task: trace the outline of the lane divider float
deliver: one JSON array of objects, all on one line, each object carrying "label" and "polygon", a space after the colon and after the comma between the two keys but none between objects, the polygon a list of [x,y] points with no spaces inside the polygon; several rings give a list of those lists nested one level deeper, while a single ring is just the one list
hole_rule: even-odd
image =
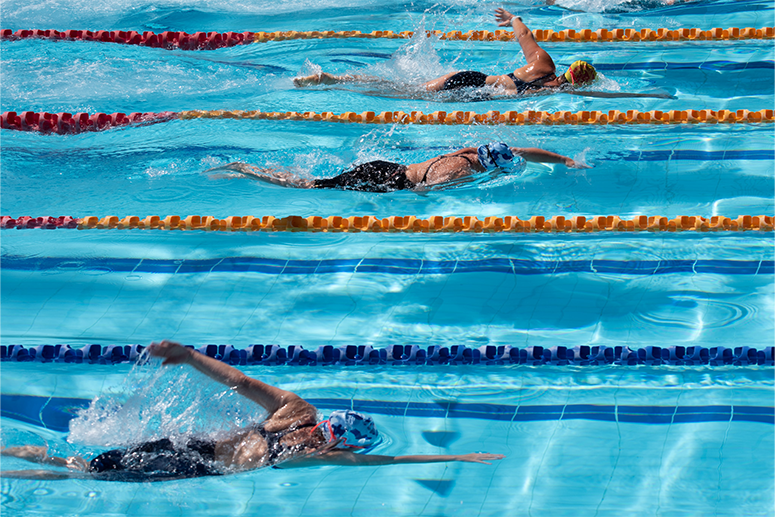
[{"label": "lane divider float", "polygon": [[330,112],[273,112],[230,110],[194,110],[179,112],[93,114],[83,113],[5,112],[0,115],[0,127],[13,130],[44,133],[71,134],[102,130],[135,124],[150,124],[175,120],[212,119],[238,119],[284,121],[303,121],[366,124],[470,125],[616,125],[639,124],[665,125],[674,124],[717,124],[772,123],[775,119],[775,111],[771,109],[753,111],[742,109],[736,111],[701,109],[702,110],[638,111],[559,111],[552,113],[544,111],[489,111],[483,114],[470,111],[438,111],[426,114],[419,111],[387,111],[379,113],[368,111],[360,113],[348,112],[337,114]]},{"label": "lane divider float", "polygon": [[118,229],[230,231],[305,232],[440,233],[444,232],[485,233],[495,232],[526,233],[657,232],[743,232],[748,231],[773,232],[773,217],[768,215],[731,217],[715,216],[707,218],[699,216],[679,216],[674,218],[640,215],[628,220],[617,216],[572,216],[535,216],[524,220],[514,216],[477,218],[473,216],[456,217],[434,216],[424,219],[413,216],[394,216],[383,218],[372,216],[329,217],[313,216],[308,217],[292,216],[278,218],[271,216],[232,216],[221,219],[210,216],[191,215],[186,217],[128,216],[121,218],[115,216],[74,218],[66,216],[56,217],[19,217],[1,216],[0,228],[7,229]]},{"label": "lane divider float", "polygon": [[[624,346],[583,345],[572,347],[558,346],[554,347],[530,346],[526,347],[485,345],[473,349],[459,344],[448,347],[433,345],[424,349],[416,345],[391,345],[385,348],[376,348],[369,345],[320,346],[313,350],[307,350],[298,345],[283,346],[256,344],[242,349],[228,345],[207,344],[198,348],[187,346],[208,356],[233,365],[297,366],[416,365],[472,365],[593,366],[605,365],[628,366],[644,365],[655,366],[665,365],[682,366],[735,366],[774,365],[775,346],[757,348],[746,346],[729,348],[723,347],[677,346],[631,348]],[[26,348],[21,345],[0,345],[0,361],[19,362],[113,364],[141,362],[147,359],[142,345],[110,345],[90,344],[75,348],[66,344],[42,345]]]},{"label": "lane divider float", "polygon": [[[208,50],[247,44],[289,40],[310,39],[358,38],[369,39],[411,39],[415,31],[391,31],[379,30],[366,33],[357,30],[339,31],[286,31],[264,32],[198,32],[190,34],[177,31],[166,31],[161,33],[129,31],[47,30],[20,30],[2,29],[0,33],[0,39],[13,40],[29,39],[74,40],[92,41],[144,46],[156,48],[190,50]],[[775,38],[775,27],[751,28],[732,27],[727,29],[715,28],[704,30],[697,28],[670,29],[666,28],[650,29],[568,29],[557,31],[549,29],[539,29],[532,32],[538,42],[621,42],[666,41],[711,41],[769,39]],[[426,37],[436,37],[442,40],[467,41],[515,41],[514,32],[507,30],[476,30],[464,31],[454,30],[449,32],[437,31],[426,31]]]}]

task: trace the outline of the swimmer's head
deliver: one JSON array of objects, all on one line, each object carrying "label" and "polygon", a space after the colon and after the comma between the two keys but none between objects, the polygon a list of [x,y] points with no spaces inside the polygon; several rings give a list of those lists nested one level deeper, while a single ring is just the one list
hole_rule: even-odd
[{"label": "swimmer's head", "polygon": [[347,410],[336,410],[331,413],[328,419],[323,421],[318,424],[321,428],[326,439],[330,442],[341,440],[337,447],[345,449],[365,449],[376,445],[380,439],[380,435],[372,418],[368,416],[358,412]]},{"label": "swimmer's head", "polygon": [[515,156],[509,147],[504,142],[497,143],[493,142],[478,147],[477,152],[480,163],[488,171],[496,168],[509,169],[515,165],[514,160]]},{"label": "swimmer's head", "polygon": [[569,68],[565,73],[564,76],[567,82],[575,86],[582,85],[592,82],[596,76],[596,70],[592,65],[584,61],[579,60],[571,64]]}]

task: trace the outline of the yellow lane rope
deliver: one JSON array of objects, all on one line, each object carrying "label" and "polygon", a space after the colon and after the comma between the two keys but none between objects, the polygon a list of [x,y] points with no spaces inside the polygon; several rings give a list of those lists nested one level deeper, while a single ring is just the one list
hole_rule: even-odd
[{"label": "yellow lane rope", "polygon": [[[706,30],[691,28],[669,29],[665,28],[651,29],[587,29],[578,30],[570,29],[556,31],[549,29],[541,29],[532,31],[537,42],[631,42],[654,41],[708,41],[758,39],[773,39],[775,35],[775,27],[753,28],[739,28],[733,27],[728,29],[716,28]],[[414,31],[402,31],[398,32],[379,30],[368,33],[353,31],[293,31],[255,32],[252,39],[256,43],[275,41],[306,39],[357,38],[374,39],[380,38],[395,39],[408,39],[414,36]],[[435,36],[443,40],[478,41],[513,41],[515,37],[513,31],[503,30],[488,31],[484,30],[464,31],[426,31],[426,37]]]},{"label": "yellow lane rope", "polygon": [[761,110],[757,111],[741,110],[734,111],[701,109],[697,110],[648,111],[642,112],[633,110],[623,111],[612,110],[607,112],[595,111],[582,111],[578,112],[562,111],[551,113],[544,111],[518,111],[476,113],[471,111],[456,111],[450,112],[438,111],[427,114],[416,110],[406,113],[402,111],[389,111],[378,113],[367,111],[362,113],[348,112],[337,114],[330,112],[276,112],[215,110],[211,111],[185,111],[178,113],[178,118],[185,120],[197,118],[275,120],[300,120],[345,123],[380,124],[417,124],[440,125],[498,124],[513,125],[590,125],[635,124],[760,123],[772,123],[775,119],[773,110]]},{"label": "yellow lane rope", "polygon": [[221,219],[210,216],[193,216],[188,217],[172,216],[125,217],[111,216],[102,217],[90,216],[78,220],[77,229],[143,229],[176,230],[299,232],[383,232],[420,233],[463,232],[562,233],[621,232],[670,232],[693,231],[697,232],[746,231],[773,232],[773,217],[764,215],[756,216],[745,215],[735,218],[716,216],[706,218],[698,216],[680,216],[673,218],[641,215],[630,219],[624,219],[617,216],[573,217],[555,216],[551,217],[535,216],[524,220],[514,216],[477,218],[472,216],[458,217],[434,216],[424,219],[413,216],[395,216],[380,218],[373,216],[330,217],[312,216],[308,217],[292,216],[278,218],[271,216],[233,216]]}]

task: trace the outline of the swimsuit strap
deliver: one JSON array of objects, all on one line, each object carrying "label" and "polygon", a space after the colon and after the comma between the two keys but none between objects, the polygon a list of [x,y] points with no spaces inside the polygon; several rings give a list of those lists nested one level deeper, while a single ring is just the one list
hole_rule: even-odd
[{"label": "swimsuit strap", "polygon": [[[513,72],[506,75],[513,81],[517,90],[521,92],[526,90],[532,87],[538,87],[542,86],[544,82],[552,76],[556,76],[555,72],[553,72],[529,82],[524,81],[516,77]],[[541,82],[543,83],[539,85],[535,83]]]},{"label": "swimsuit strap", "polygon": [[431,168],[437,163],[442,160],[446,158],[463,158],[468,161],[470,165],[474,166],[474,162],[469,158],[463,154],[458,155],[444,155],[439,157],[430,164],[427,169],[423,177],[419,183],[424,183],[426,180]]}]

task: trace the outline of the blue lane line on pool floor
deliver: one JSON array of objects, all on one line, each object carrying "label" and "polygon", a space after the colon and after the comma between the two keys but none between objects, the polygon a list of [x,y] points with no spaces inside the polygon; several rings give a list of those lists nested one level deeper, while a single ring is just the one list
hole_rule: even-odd
[{"label": "blue lane line on pool floor", "polygon": [[[346,409],[382,415],[430,418],[465,418],[509,422],[580,420],[652,424],[727,422],[748,422],[775,425],[775,407],[715,405],[707,406],[647,406],[580,404],[556,405],[507,405],[442,401],[428,403],[317,398],[307,398],[309,402],[318,408],[327,410]],[[69,422],[79,411],[88,407],[90,399],[2,394],[0,398],[0,415],[52,430],[63,432],[67,431]]]},{"label": "blue lane line on pool floor", "polygon": [[772,275],[775,267],[775,260],[740,261],[736,260],[660,260],[629,261],[615,260],[537,261],[519,259],[497,258],[479,260],[437,261],[414,259],[365,258],[357,259],[291,260],[256,257],[229,257],[221,259],[156,260],[149,259],[59,257],[38,257],[28,258],[4,254],[0,259],[0,268],[5,270],[59,272],[92,271],[138,273],[160,273],[165,274],[188,273],[248,272],[264,274],[305,275],[336,273],[376,273],[402,275],[420,275],[474,273],[496,273],[522,275],[551,275],[561,273],[619,274],[641,276],[678,273],[738,275]]}]

